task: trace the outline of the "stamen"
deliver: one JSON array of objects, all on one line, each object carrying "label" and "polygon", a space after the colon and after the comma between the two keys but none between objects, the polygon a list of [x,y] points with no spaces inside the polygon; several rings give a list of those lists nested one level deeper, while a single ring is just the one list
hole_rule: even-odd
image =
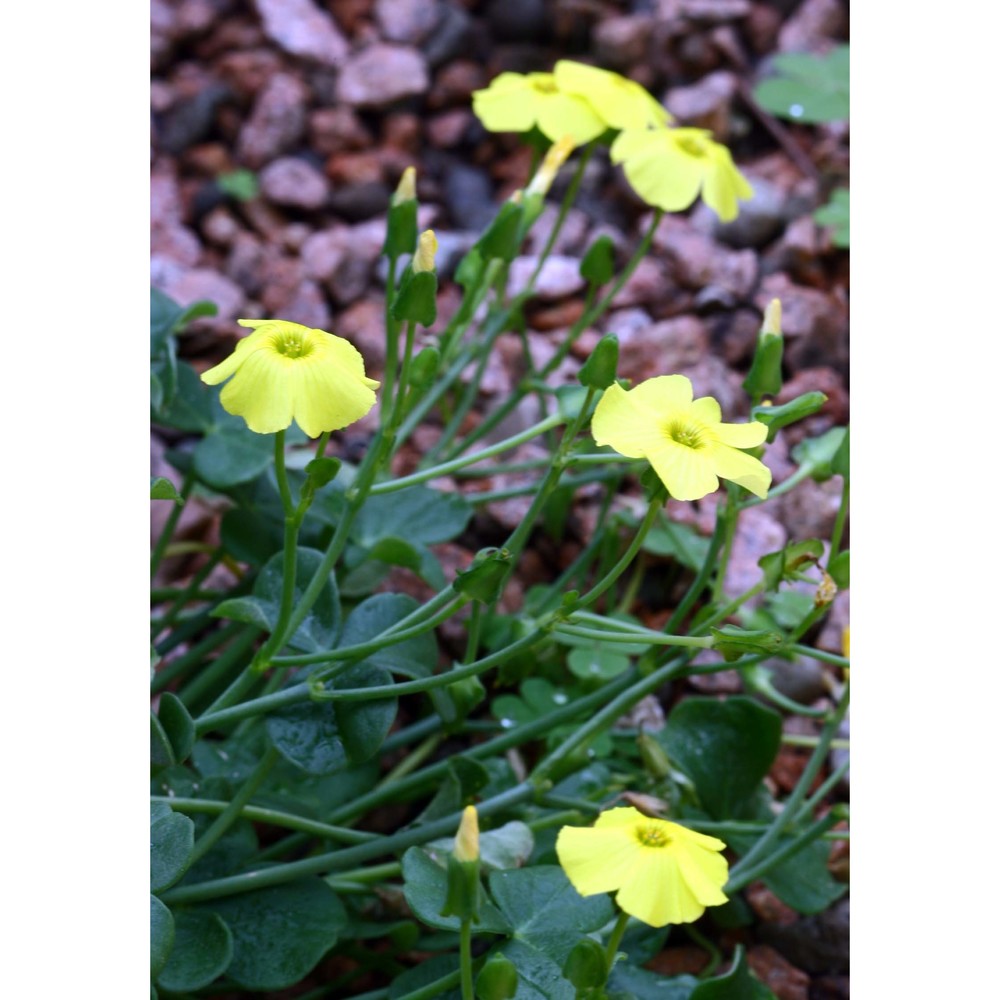
[{"label": "stamen", "polygon": [[652,824],[648,825],[640,825],[635,828],[635,835],[639,842],[645,846],[652,847],[664,847],[670,845],[671,839],[669,836],[661,827]]},{"label": "stamen", "polygon": [[677,139],[677,143],[683,151],[692,156],[700,158],[707,155],[707,147],[700,138],[689,136],[685,136]]},{"label": "stamen", "polygon": [[666,427],[666,433],[669,438],[677,443],[696,450],[703,447],[701,428],[695,425],[688,424],[682,421],[673,421]]},{"label": "stamen", "polygon": [[275,336],[272,342],[277,352],[290,359],[297,359],[310,355],[313,346],[298,331],[293,332],[283,332]]}]

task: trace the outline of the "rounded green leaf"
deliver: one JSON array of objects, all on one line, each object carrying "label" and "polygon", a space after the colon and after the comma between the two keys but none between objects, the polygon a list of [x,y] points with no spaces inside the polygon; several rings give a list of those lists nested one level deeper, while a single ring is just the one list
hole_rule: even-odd
[{"label": "rounded green leaf", "polygon": [[[379,635],[415,610],[420,604],[408,595],[393,593],[376,594],[358,604],[346,619],[339,643],[340,648],[364,643]],[[438,648],[433,632],[429,631],[421,635],[384,647],[366,658],[367,662],[415,679],[427,676],[434,671],[438,658]]]},{"label": "rounded green leaf", "polygon": [[158,711],[158,717],[161,725],[169,740],[177,762],[182,762],[190,755],[195,739],[195,726],[192,718],[181,700],[174,693],[167,692],[161,695]]},{"label": "rounded green leaf", "polygon": [[155,980],[165,966],[173,946],[174,936],[174,922],[172,914],[165,904],[156,897],[151,895],[150,900],[150,972],[151,978]]},{"label": "rounded green leaf", "polygon": [[347,754],[337,724],[333,703],[311,701],[289,706],[269,715],[266,721],[267,733],[277,750],[291,763],[312,775],[326,775],[347,766]]},{"label": "rounded green leaf", "polygon": [[171,766],[176,763],[172,746],[168,737],[158,718],[150,711],[150,762],[153,769]]},{"label": "rounded green leaf", "polygon": [[190,818],[174,811],[165,803],[152,803],[150,813],[150,888],[154,893],[164,890],[181,878],[187,868],[194,841],[194,823]]},{"label": "rounded green leaf", "polygon": [[[398,700],[394,697],[367,701],[333,701],[336,724],[347,755],[352,763],[359,763],[369,759],[380,749],[396,717]],[[334,688],[342,689],[375,687],[392,684],[392,676],[384,669],[366,661],[351,667],[336,679]]]},{"label": "rounded green leaf", "polygon": [[230,897],[216,902],[212,907],[232,931],[233,955],[226,975],[242,988],[253,990],[279,990],[295,984],[310,972],[324,955],[336,942],[347,921],[347,914],[337,895],[321,878],[306,878],[281,885]]},{"label": "rounded green leaf", "polygon": [[593,647],[589,649],[578,648],[571,650],[567,658],[569,669],[576,676],[582,679],[610,680],[628,669],[629,661],[628,657],[616,652]]},{"label": "rounded green leaf", "polygon": [[226,428],[209,432],[195,447],[193,455],[194,468],[200,479],[209,485],[219,489],[224,489],[252,480],[269,466],[273,458],[273,440],[270,435],[256,434],[245,428]]},{"label": "rounded green leaf", "polygon": [[217,914],[199,910],[181,910],[176,917],[173,949],[165,966],[158,979],[158,984],[164,989],[174,992],[196,990],[206,986],[225,972],[231,960],[233,949],[232,935],[227,925]]}]

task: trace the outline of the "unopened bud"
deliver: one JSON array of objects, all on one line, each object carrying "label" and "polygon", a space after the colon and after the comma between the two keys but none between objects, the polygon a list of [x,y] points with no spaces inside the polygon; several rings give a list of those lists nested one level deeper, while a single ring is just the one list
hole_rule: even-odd
[{"label": "unopened bud", "polygon": [[479,839],[478,816],[475,805],[469,805],[464,809],[455,841],[454,852],[456,859],[462,862],[471,862],[479,859]]},{"label": "unopened bud", "polygon": [[392,198],[392,204],[397,205],[403,202],[416,200],[416,194],[415,167],[409,166],[404,171],[400,179],[396,190]]},{"label": "unopened bud", "polygon": [[435,271],[435,257],[438,246],[438,242],[433,230],[427,230],[420,234],[416,253],[414,257],[412,268],[414,273],[431,272]]},{"label": "unopened bud", "polygon": [[781,324],[782,314],[781,302],[778,298],[774,298],[768,304],[765,310],[763,324],[761,333],[782,336],[782,328]]},{"label": "unopened bud", "polygon": [[522,189],[518,188],[511,194],[508,200],[515,205],[520,205],[523,203],[524,193]]},{"label": "unopened bud", "polygon": [[541,165],[532,179],[526,191],[528,195],[536,194],[541,195],[547,194],[559,170],[572,152],[575,146],[575,142],[571,136],[563,136],[549,148]]},{"label": "unopened bud", "polygon": [[777,395],[782,389],[782,375],[781,371],[783,348],[783,341],[781,329],[781,307],[780,300],[776,298],[770,301],[765,310],[763,324],[750,370],[743,384],[745,389],[757,404],[763,395]]}]

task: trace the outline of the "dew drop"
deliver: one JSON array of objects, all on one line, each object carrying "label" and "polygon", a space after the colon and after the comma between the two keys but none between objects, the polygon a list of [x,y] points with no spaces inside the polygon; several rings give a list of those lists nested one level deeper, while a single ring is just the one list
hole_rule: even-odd
[{"label": "dew drop", "polygon": [[797,118],[801,117],[804,113],[804,109],[802,105],[797,103],[790,105],[788,112],[792,117]]},{"label": "dew drop", "polygon": [[567,703],[568,697],[565,693],[561,692],[557,692],[553,694],[553,700],[555,704],[562,705]]}]

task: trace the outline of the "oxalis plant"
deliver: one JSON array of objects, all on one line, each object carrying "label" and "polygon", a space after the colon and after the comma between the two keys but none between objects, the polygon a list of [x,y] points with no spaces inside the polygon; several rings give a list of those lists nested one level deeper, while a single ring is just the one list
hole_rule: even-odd
[{"label": "oxalis plant", "polygon": [[[848,659],[805,644],[849,575],[842,544],[849,485],[847,429],[837,428],[792,450],[797,470],[773,487],[766,448],[786,427],[818,411],[825,398],[816,391],[775,406],[782,383],[781,303],[769,305],[745,387],[750,419],[726,422],[715,399],[695,396],[688,378],[663,370],[632,386],[616,378],[618,343],[611,333],[598,342],[572,386],[554,386],[552,376],[581,333],[599,322],[649,247],[662,217],[702,199],[725,221],[752,192],[727,151],[704,130],[675,127],[667,111],[634,81],[565,60],[550,73],[501,74],[472,103],[486,128],[523,132],[540,151],[529,184],[509,198],[456,270],[462,304],[437,337],[423,332],[437,320],[436,236],[418,231],[415,171],[405,172],[387,213],[386,366],[382,384],[367,377],[365,359],[346,339],[277,318],[239,321],[251,331],[221,363],[199,374],[176,358],[176,334],[208,305],[186,311],[153,293],[153,421],[171,432],[176,480],[154,479],[151,496],[172,508],[152,554],[152,571],[172,552],[179,513],[196,492],[225,502],[219,541],[187,583],[155,590],[152,628],[151,973],[153,996],[236,995],[298,987],[295,997],[431,998],[769,997],[733,932],[754,922],[742,891],[759,881],[800,914],[822,912],[846,890],[829,872],[831,840],[846,838],[844,807],[828,803],[848,764],[827,765],[849,702]],[[498,335],[515,330],[597,147],[607,145],[631,185],[655,210],[648,230],[620,270],[610,240],[598,238],[579,264],[587,286],[585,309],[543,367],[532,367],[504,401],[478,423],[468,420]],[[741,514],[812,479],[843,478],[842,503],[831,538],[797,542],[760,560],[760,581],[733,599],[722,588]],[[557,535],[582,490],[600,505],[594,529],[571,561],[512,604],[508,587],[533,537]],[[457,572],[445,572],[432,547],[462,534],[478,504],[518,495],[531,501],[513,533]],[[827,707],[804,707],[777,692],[765,662],[806,656],[830,664]],[[553,229],[523,290],[509,291],[510,270],[559,170],[573,171]],[[814,717],[817,735],[792,738],[812,752],[792,790],[780,797],[765,779],[780,749],[785,714]],[[663,696],[673,682],[725,670],[738,671],[745,694],[724,698],[682,697],[662,720]],[[665,977],[643,968],[669,938],[696,942],[711,958],[702,974]],[[330,454],[330,438],[378,405],[378,426],[356,462]],[[720,490],[710,539],[668,517],[665,500],[696,501]],[[414,473],[394,476],[392,459],[422,425],[439,429]],[[518,472],[525,484],[486,492],[456,492],[453,479]],[[387,587],[390,567],[403,566],[434,591],[424,602]],[[650,569],[669,560],[688,587],[669,606]],[[541,417],[533,426],[501,438],[503,420],[529,396]],[[635,617],[639,592],[664,624],[654,629]],[[545,450],[543,458],[512,458],[529,441]]]}]

